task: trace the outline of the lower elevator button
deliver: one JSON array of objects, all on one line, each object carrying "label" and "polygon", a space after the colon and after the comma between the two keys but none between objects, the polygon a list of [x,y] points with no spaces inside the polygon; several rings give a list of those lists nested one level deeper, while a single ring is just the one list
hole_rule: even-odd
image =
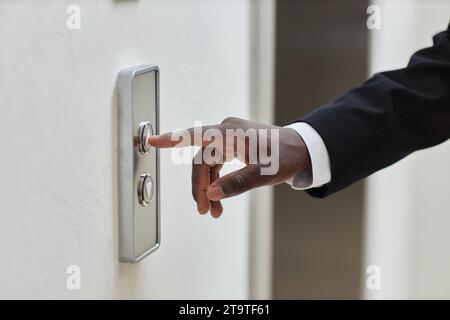
[{"label": "lower elevator button", "polygon": [[152,177],[148,174],[142,174],[139,179],[137,187],[139,188],[137,189],[138,195],[138,200],[141,205],[145,207],[146,206],[151,202],[153,196],[154,190],[154,185]]}]

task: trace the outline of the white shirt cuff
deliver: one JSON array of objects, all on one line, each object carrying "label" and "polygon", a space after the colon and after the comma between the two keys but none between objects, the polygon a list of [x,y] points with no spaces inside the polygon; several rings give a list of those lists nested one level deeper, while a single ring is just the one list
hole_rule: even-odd
[{"label": "white shirt cuff", "polygon": [[320,187],[330,182],[331,180],[331,173],[329,155],[327,149],[323,140],[317,131],[310,125],[304,122],[296,122],[285,127],[290,128],[296,131],[301,136],[309,152],[311,162],[312,172],[309,174],[302,172],[287,180],[286,183],[290,184],[294,190],[301,190]]}]

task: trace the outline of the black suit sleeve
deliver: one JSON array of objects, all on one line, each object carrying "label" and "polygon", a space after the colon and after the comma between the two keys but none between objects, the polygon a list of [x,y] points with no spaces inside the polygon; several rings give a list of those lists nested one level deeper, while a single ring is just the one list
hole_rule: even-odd
[{"label": "black suit sleeve", "polygon": [[433,46],[416,52],[411,58],[406,68],[376,74],[362,85],[349,91],[326,105],[316,110],[299,120],[310,124],[322,136],[329,154],[332,179],[330,183],[320,188],[307,190],[311,195],[317,197],[324,197],[338,191],[363,178],[394,163],[415,151],[436,145],[450,138],[450,25],[448,30],[433,36]]}]

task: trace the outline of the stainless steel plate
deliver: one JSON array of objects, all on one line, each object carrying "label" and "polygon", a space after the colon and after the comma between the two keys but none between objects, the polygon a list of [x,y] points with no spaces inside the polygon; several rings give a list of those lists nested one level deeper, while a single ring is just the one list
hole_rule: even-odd
[{"label": "stainless steel plate", "polygon": [[[145,65],[131,67],[123,70],[118,74],[119,146],[119,191],[119,258],[121,262],[139,262],[160,246],[160,228],[159,151],[149,147],[145,138],[151,133],[159,134],[159,70],[157,66]],[[146,189],[149,184],[141,185],[150,181],[145,179],[151,179],[152,190]],[[146,195],[142,192],[152,191]]]}]

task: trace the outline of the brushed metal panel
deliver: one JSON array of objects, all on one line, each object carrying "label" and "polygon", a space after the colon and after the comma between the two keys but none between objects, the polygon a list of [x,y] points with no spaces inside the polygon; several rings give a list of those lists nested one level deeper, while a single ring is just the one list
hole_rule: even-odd
[{"label": "brushed metal panel", "polygon": [[[141,260],[158,248],[160,244],[159,165],[159,151],[153,148],[145,154],[138,145],[139,139],[139,129],[143,122],[150,122],[154,133],[159,133],[159,67],[148,65],[140,65],[121,70],[118,76],[119,144],[119,256],[120,262],[129,262],[134,263]],[[138,192],[138,185],[141,175],[150,175],[154,181],[152,201],[145,206],[139,201]]]}]

